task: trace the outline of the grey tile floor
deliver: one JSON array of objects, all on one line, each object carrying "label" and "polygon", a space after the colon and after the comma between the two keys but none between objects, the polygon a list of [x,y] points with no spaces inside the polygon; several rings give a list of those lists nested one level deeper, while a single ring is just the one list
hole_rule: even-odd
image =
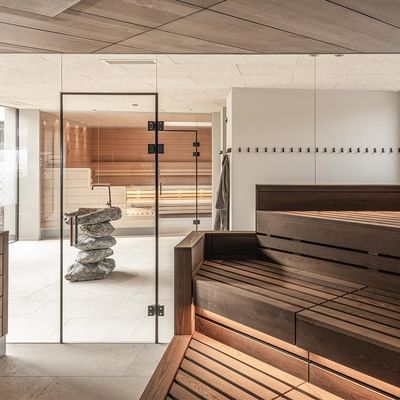
[{"label": "grey tile floor", "polygon": [[7,356],[0,359],[0,400],[134,400],[139,398],[166,348],[167,345],[145,344],[8,344],[7,349]]}]

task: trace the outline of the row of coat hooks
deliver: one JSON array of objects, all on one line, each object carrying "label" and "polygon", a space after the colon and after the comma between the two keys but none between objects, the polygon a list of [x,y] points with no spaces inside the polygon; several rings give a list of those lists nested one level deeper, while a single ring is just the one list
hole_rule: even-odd
[{"label": "row of coat hooks", "polygon": [[[321,147],[287,147],[273,147],[269,148],[267,147],[256,147],[253,149],[249,147],[238,147],[237,150],[240,154],[241,152],[248,153],[254,152],[257,153],[269,153],[267,152],[276,153],[309,153],[313,152],[318,153],[396,153],[394,152],[400,153],[400,147],[396,149],[392,147],[387,148],[383,147],[379,148],[375,147],[355,147],[357,148],[349,147],[338,147],[340,148],[332,147],[331,148],[325,147],[319,148]],[[232,151],[229,147],[226,152],[228,153]],[[224,152],[220,151],[220,155]]]}]

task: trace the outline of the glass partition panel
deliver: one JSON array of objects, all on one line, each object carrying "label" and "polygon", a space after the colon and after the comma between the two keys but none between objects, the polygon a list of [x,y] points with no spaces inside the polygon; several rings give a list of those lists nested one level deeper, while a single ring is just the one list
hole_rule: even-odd
[{"label": "glass partition panel", "polygon": [[156,250],[155,232],[156,228],[156,207],[155,184],[156,178],[155,131],[149,130],[148,121],[155,121],[156,95],[115,95],[111,94],[68,94],[63,96],[63,126],[64,158],[63,169],[64,235],[63,336],[65,342],[154,342],[156,333],[156,317],[148,314],[148,307],[155,304]]},{"label": "glass partition panel", "polygon": [[[18,194],[18,208],[10,206],[8,217],[12,224],[11,237],[20,239],[11,244],[9,250],[9,332],[7,336],[7,342],[58,342],[60,321],[60,256],[59,229],[59,150],[58,119],[61,66],[59,55],[49,54],[0,54],[0,103],[11,106],[5,110],[5,143],[8,160],[6,195],[10,201]],[[15,130],[18,126],[18,157],[15,152],[16,142]],[[15,166],[18,159],[18,184],[16,187]],[[17,210],[17,224],[13,214]],[[5,171],[0,166],[0,175]]]}]

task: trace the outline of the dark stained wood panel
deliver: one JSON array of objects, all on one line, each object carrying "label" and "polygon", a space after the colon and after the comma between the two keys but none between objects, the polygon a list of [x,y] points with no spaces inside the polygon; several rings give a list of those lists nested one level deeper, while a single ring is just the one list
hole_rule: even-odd
[{"label": "dark stained wood panel", "polygon": [[83,0],[71,8],[85,13],[98,15],[104,17],[116,20],[128,22],[149,27],[156,27],[195,12],[199,10],[199,8],[191,5],[175,1],[161,0],[149,2],[138,0],[114,0],[111,2],[108,0]]},{"label": "dark stained wood panel", "polygon": [[[227,0],[210,8],[212,9],[251,21],[290,32],[358,52],[368,52],[373,48],[375,52],[391,52],[400,50],[400,30],[395,27],[381,23],[375,19],[348,9],[329,1],[301,0],[254,0],[250,1],[242,0]],[[364,27],[356,30],[355,27]]]},{"label": "dark stained wood panel", "polygon": [[256,185],[256,209],[260,211],[342,211],[400,211],[400,185]]},{"label": "dark stained wood panel", "polygon": [[[277,337],[290,343],[295,343],[295,314],[302,309],[291,304],[287,303],[252,292],[212,280],[207,279],[198,274],[194,281],[194,301],[196,306],[201,307],[255,329]],[[247,310],[243,313],[243,307]]]},{"label": "dark stained wood panel", "polygon": [[193,273],[203,261],[204,255],[204,234],[200,232],[192,232],[174,248],[174,290],[175,296],[174,300],[175,316],[175,334],[180,335],[184,334],[189,335],[193,334],[194,327],[193,302],[192,281]]},{"label": "dark stained wood panel", "polygon": [[121,45],[131,46],[136,48],[140,48],[147,52],[147,51],[159,53],[224,53],[251,53],[251,51],[245,50],[231,46],[212,42],[168,32],[156,30],[152,30],[145,33],[120,42]]},{"label": "dark stained wood panel", "polygon": [[332,45],[315,40],[299,36],[258,24],[211,11],[205,10],[163,26],[160,30],[184,35],[244,49],[264,53],[276,53],[278,48],[280,49],[279,53],[308,53],[312,52],[327,53],[347,52],[350,51],[341,47]]}]

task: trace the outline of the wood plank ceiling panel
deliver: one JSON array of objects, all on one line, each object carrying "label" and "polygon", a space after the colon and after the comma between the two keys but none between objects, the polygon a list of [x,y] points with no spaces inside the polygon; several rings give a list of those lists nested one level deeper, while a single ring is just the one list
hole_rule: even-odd
[{"label": "wood plank ceiling panel", "polygon": [[299,36],[252,22],[207,10],[204,10],[184,18],[165,25],[160,29],[164,31],[172,32],[227,45],[258,52],[267,53],[328,53],[349,52],[349,50],[323,42]]},{"label": "wood plank ceiling panel", "polygon": [[199,10],[200,8],[186,4],[168,0],[155,0],[151,1],[133,0],[83,0],[71,9],[87,13],[123,21],[151,27],[156,27],[174,20],[183,17]]},{"label": "wood plank ceiling panel", "polygon": [[0,22],[12,24],[58,33],[76,36],[84,38],[103,41],[113,43],[141,33],[147,30],[147,28],[124,22],[97,16],[84,14],[76,11],[68,10],[53,18],[49,17],[32,14],[0,7]]},{"label": "wood plank ceiling panel", "polygon": [[53,17],[64,11],[76,3],[80,0],[0,0],[0,6],[7,7],[18,10],[26,11],[32,13]]},{"label": "wood plank ceiling panel", "polygon": [[[400,29],[383,23],[367,16],[325,0],[228,0],[210,8],[213,10],[262,24],[285,30],[329,43],[359,52],[400,52]],[[400,5],[397,11],[397,18],[399,18]],[[375,2],[375,8],[379,8]]]},{"label": "wood plank ceiling panel", "polygon": [[2,42],[7,44],[20,46],[33,47],[57,52],[76,53],[89,53],[106,46],[108,43],[93,40],[64,35],[50,32],[33,29],[0,23],[0,37]]},{"label": "wood plank ceiling panel", "polygon": [[105,47],[100,48],[100,49],[95,51],[94,53],[103,54],[143,54],[154,53],[154,52],[148,49],[137,48],[130,46],[129,47],[124,45],[116,44],[112,44]]},{"label": "wood plank ceiling panel", "polygon": [[205,8],[211,7],[212,6],[216,4],[221,2],[223,0],[177,0],[178,2],[183,3],[189,4],[200,7]]},{"label": "wood plank ceiling panel", "polygon": [[353,10],[358,12],[363,13],[379,20],[395,26],[400,28],[400,2],[397,0],[380,0],[377,3],[377,0],[331,0],[331,2],[340,5],[347,7]]},{"label": "wood plank ceiling panel", "polygon": [[14,45],[0,42],[0,53],[47,53],[47,52],[51,53],[51,51],[46,51],[46,50],[29,47]]},{"label": "wood plank ceiling panel", "polygon": [[[120,44],[134,47],[161,53],[240,53],[249,53],[249,51],[234,47],[189,37],[183,36],[176,34],[157,30],[153,30],[121,42]],[[108,51],[107,47],[104,51]]]}]

